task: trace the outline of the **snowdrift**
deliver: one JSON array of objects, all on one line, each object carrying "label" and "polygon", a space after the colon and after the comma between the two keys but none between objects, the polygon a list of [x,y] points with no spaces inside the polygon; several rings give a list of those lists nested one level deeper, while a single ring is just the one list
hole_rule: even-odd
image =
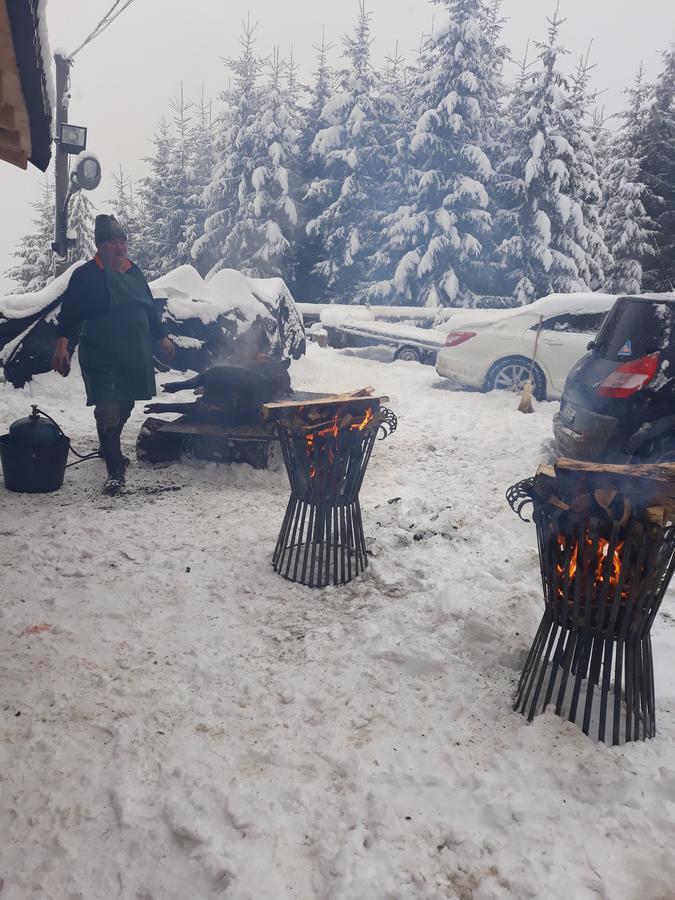
[{"label": "snowdrift", "polygon": [[[263,352],[278,357],[298,358],[305,352],[305,334],[301,316],[290,292],[282,279],[252,279],[235,270],[223,269],[206,282],[192,266],[182,266],[149,284],[177,350],[173,366],[181,370],[201,371],[226,356],[243,356]],[[56,337],[56,321],[60,308],[61,297],[80,261],[39,292],[10,295],[0,299],[0,366],[4,367],[5,378],[16,387],[21,387],[36,374],[49,371]]]}]

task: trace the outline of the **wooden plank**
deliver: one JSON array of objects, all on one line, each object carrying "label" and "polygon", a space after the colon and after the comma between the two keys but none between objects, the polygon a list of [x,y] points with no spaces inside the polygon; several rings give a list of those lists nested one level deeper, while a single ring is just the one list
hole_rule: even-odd
[{"label": "wooden plank", "polygon": [[389,397],[382,395],[374,396],[374,388],[368,387],[341,394],[328,395],[311,400],[281,401],[264,404],[262,408],[264,417],[286,413],[292,414],[298,412],[301,408],[310,409],[314,407],[330,407],[352,402],[371,400],[375,402],[387,402]]},{"label": "wooden plank", "polygon": [[622,478],[629,478],[648,479],[663,483],[675,485],[675,463],[641,464],[626,465],[612,464],[604,464],[561,458],[556,462],[555,467],[556,472],[565,471],[612,476]]}]

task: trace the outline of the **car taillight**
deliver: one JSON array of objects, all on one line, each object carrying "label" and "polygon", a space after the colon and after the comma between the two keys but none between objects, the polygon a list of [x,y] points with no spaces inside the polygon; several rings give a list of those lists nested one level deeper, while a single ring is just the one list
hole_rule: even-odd
[{"label": "car taillight", "polygon": [[474,332],[466,331],[450,332],[446,337],[445,346],[450,347],[456,346],[468,340],[477,334]]},{"label": "car taillight", "polygon": [[659,353],[654,353],[621,365],[598,385],[598,391],[601,396],[612,398],[628,398],[646,386],[656,375],[660,359]]}]

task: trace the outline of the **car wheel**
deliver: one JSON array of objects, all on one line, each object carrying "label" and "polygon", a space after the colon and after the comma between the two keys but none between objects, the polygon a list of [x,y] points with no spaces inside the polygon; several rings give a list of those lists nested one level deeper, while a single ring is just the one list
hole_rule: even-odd
[{"label": "car wheel", "polygon": [[[485,390],[504,390],[519,394],[522,390],[529,377],[531,362],[523,357],[509,357],[495,363],[488,372],[485,383]],[[536,364],[532,369],[532,377],[534,388],[534,395],[537,400],[546,400],[546,382],[544,374]]]},{"label": "car wheel", "polygon": [[404,346],[397,349],[394,356],[396,360],[412,361],[421,362],[422,358],[420,351],[413,347],[409,346]]}]

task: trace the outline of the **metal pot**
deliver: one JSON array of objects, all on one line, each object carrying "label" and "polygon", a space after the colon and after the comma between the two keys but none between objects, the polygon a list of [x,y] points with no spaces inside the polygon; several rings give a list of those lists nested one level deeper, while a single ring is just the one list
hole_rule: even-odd
[{"label": "metal pot", "polygon": [[70,442],[56,423],[44,414],[40,414],[37,406],[33,404],[31,415],[16,421],[10,426],[8,434],[0,436],[0,456],[6,489],[16,492],[34,493],[51,492],[59,489],[63,483]]}]

